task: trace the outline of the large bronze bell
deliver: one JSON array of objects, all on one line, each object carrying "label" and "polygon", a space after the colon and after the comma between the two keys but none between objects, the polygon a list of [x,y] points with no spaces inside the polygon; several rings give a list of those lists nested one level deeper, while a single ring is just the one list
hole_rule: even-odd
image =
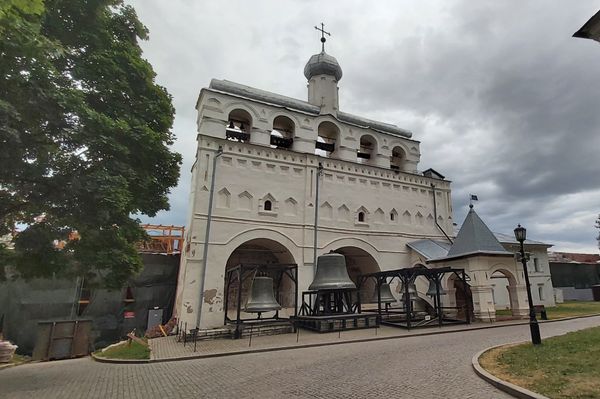
[{"label": "large bronze bell", "polygon": [[246,303],[244,310],[251,313],[259,313],[271,311],[280,310],[281,308],[274,295],[273,284],[273,280],[271,277],[263,276],[256,276],[253,281],[251,290],[251,294]]},{"label": "large bronze bell", "polygon": [[[390,285],[387,283],[382,283],[380,289],[380,299],[381,303],[391,303],[396,302],[396,298],[393,295],[391,291]],[[378,302],[378,295],[377,288],[375,288],[374,294],[372,300],[373,304]]]},{"label": "large bronze bell", "polygon": [[328,253],[317,258],[317,268],[315,276],[309,288],[310,291],[344,289],[356,289],[356,286],[349,276],[347,270],[344,255],[336,253]]}]

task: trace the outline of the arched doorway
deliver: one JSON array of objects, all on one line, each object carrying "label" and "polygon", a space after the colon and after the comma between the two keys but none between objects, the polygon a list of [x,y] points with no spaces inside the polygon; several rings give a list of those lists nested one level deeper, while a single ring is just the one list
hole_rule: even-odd
[{"label": "arched doorway", "polygon": [[503,269],[498,269],[491,273],[490,278],[493,288],[492,293],[496,316],[497,320],[505,318],[511,318],[519,315],[515,289],[517,284],[515,276],[510,271]]},{"label": "arched doorway", "polygon": [[447,281],[447,298],[442,298],[448,301],[443,305],[449,308],[451,308],[444,312],[449,316],[462,320],[466,320],[467,312],[470,312],[470,320],[474,320],[474,311],[472,293],[469,285],[464,283],[457,275],[453,273],[449,277]]},{"label": "arched doorway", "polygon": [[[260,265],[273,264],[296,264],[294,258],[290,251],[282,244],[273,240],[264,238],[260,238],[247,241],[240,245],[232,252],[227,261],[226,266],[226,271],[240,264],[256,264]],[[283,317],[295,314],[293,310],[295,299],[295,295],[294,283],[288,278],[283,277],[280,282],[279,296],[275,298],[282,307],[280,313]],[[237,292],[240,286],[232,285],[229,290],[226,311],[231,319],[235,317]],[[241,299],[241,306],[242,310],[250,295],[252,284],[252,276],[249,278],[244,279],[241,288],[242,292]],[[274,288],[278,285],[273,274],[274,282]]]},{"label": "arched doorway", "polygon": [[[359,276],[365,274],[381,271],[376,260],[367,252],[360,248],[347,246],[334,250],[334,252],[344,255],[349,276],[354,283],[358,286],[359,280]],[[373,279],[369,279],[363,283],[360,290],[361,302],[366,303],[371,301],[375,290],[376,284]]]}]

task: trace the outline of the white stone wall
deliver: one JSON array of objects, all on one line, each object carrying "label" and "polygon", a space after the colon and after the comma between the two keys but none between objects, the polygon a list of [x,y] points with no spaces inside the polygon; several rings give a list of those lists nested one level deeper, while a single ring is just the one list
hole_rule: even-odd
[{"label": "white stone wall", "polygon": [[[200,327],[217,327],[223,324],[223,305],[225,264],[234,250],[252,239],[267,239],[280,244],[289,252],[299,267],[299,292],[306,290],[313,277],[313,233],[316,179],[319,162],[323,168],[320,182],[318,255],[344,247],[359,248],[374,259],[382,270],[413,266],[405,243],[423,237],[442,238],[444,234],[435,226],[431,183],[436,185],[438,222],[449,235],[452,231],[452,211],[450,199],[450,182],[403,171],[392,171],[388,165],[393,146],[401,146],[407,155],[405,170],[416,170],[420,154],[419,142],[341,123],[331,116],[309,116],[265,104],[259,104],[203,89],[199,102],[199,129],[197,159],[194,165],[186,250],[183,255],[176,310],[182,320],[193,326],[197,321],[199,305],[207,209],[212,172],[212,160],[218,148],[222,147],[223,153],[217,160],[213,215],[207,262],[205,292]],[[229,111],[243,109],[253,116],[249,143],[231,141],[224,138]],[[284,114],[294,122],[294,142],[291,150],[272,148],[269,143],[273,119]],[[335,151],[330,158],[314,155],[318,126],[323,121],[334,123],[340,131]],[[374,137],[377,143],[370,160],[358,164],[356,156],[359,140],[364,133]],[[358,212],[365,212],[365,222],[358,222]],[[267,200],[272,202],[272,211],[265,210],[264,205]]]}]

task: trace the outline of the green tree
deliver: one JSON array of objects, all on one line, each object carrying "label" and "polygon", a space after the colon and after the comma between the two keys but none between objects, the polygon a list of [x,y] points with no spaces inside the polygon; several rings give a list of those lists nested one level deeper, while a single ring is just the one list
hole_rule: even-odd
[{"label": "green tree", "polygon": [[[116,0],[0,0],[0,235],[6,233],[17,223],[27,226],[15,239],[11,261],[20,275],[26,278],[59,275],[84,275],[111,287],[118,287],[141,269],[141,259],[133,244],[146,237],[134,214],[155,215],[158,211],[169,208],[167,196],[170,188],[177,184],[181,157],[168,149],[175,139],[171,131],[174,112],[170,96],[165,89],[154,82],[155,74],[150,64],[143,58],[139,42],[148,38],[148,32],[138,19],[133,8]],[[79,233],[80,239],[69,241],[63,250],[57,250],[53,240],[65,240],[74,229]]]}]

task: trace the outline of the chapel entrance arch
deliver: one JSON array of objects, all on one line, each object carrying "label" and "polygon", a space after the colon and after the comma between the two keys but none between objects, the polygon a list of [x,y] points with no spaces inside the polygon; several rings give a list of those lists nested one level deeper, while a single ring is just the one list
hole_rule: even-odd
[{"label": "chapel entrance arch", "polygon": [[[499,310],[507,308],[511,310],[511,315],[519,315],[518,308],[518,299],[516,293],[516,288],[517,282],[515,276],[509,271],[505,269],[496,269],[490,276],[495,286],[493,291],[494,304],[496,312]],[[496,315],[496,319],[498,319],[498,315]]]},{"label": "chapel entrance arch", "polygon": [[467,315],[468,310],[470,313],[470,319],[474,320],[474,310],[472,293],[469,285],[464,283],[456,274],[452,273],[447,281],[447,289],[448,303],[443,304],[449,308],[450,308],[446,313],[449,315],[461,320],[465,320]]},{"label": "chapel entrance arch", "polygon": [[[274,240],[263,238],[255,238],[247,241],[240,245],[232,252],[227,261],[226,266],[226,271],[240,264],[294,264],[296,263],[292,254],[284,245]],[[295,298],[295,290],[294,283],[288,278],[283,277],[281,283],[279,295],[277,300],[285,313],[285,309],[291,310],[292,316]],[[230,318],[235,316],[238,286],[231,286],[229,292],[227,311]],[[251,292],[252,281],[252,277],[244,280],[241,288],[242,292],[241,298],[242,310]],[[274,281],[274,286],[276,285],[276,281]]]}]

